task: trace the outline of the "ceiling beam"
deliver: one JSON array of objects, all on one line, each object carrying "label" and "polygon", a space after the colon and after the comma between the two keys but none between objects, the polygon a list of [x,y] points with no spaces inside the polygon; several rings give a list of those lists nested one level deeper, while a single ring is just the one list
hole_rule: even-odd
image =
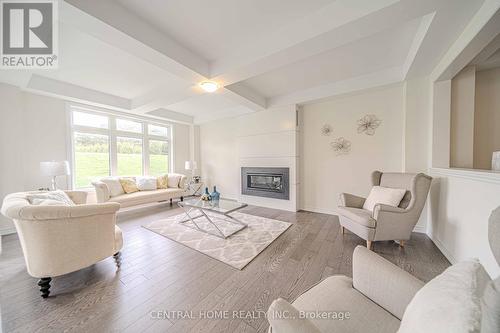
[{"label": "ceiling beam", "polygon": [[[404,24],[409,21],[421,18],[422,20],[418,35],[414,41],[412,51],[414,60],[433,20],[435,11],[442,6],[452,5],[454,0],[445,0],[438,2],[431,0],[412,1],[408,0],[392,1],[372,1],[362,10],[353,5],[362,5],[363,1],[357,0],[348,4],[341,1],[337,1],[319,11],[322,15],[315,13],[269,36],[254,44],[250,44],[244,49],[238,49],[238,53],[230,55],[211,64],[211,74],[214,79],[228,85],[265,73],[358,40]],[[346,16],[338,20],[331,19],[339,14],[338,9],[348,5],[352,7]],[[308,32],[307,38],[302,33],[296,33],[294,29],[300,29]],[[412,61],[408,64],[409,68],[420,66]],[[324,14],[328,12],[330,16]]]},{"label": "ceiling beam", "polygon": [[81,103],[85,103],[101,107],[106,107],[118,110],[130,110],[131,106],[131,101],[125,98],[105,93],[91,89],[53,79],[48,78],[35,74],[33,74],[30,79],[25,89],[25,90],[41,94]]},{"label": "ceiling beam", "polygon": [[471,61],[497,36],[500,23],[500,0],[486,0],[467,25],[463,32],[459,37],[452,45],[432,72],[430,77],[433,82],[437,81],[450,80]]},{"label": "ceiling beam", "polygon": [[407,57],[403,66],[403,71],[404,79],[406,79],[413,66],[415,66],[415,60],[424,40],[428,33],[432,22],[433,22],[436,12],[423,16],[418,28],[411,45],[408,53]]},{"label": "ceiling beam", "polygon": [[[271,67],[280,66],[277,61],[264,61],[269,57],[327,32],[337,29],[342,26],[394,4],[401,0],[338,0],[301,19],[293,22],[286,26],[261,38],[255,43],[250,43],[222,59],[214,61],[210,67],[211,77],[221,78],[224,84],[231,84],[255,75],[267,70]],[[267,68],[261,69],[253,64],[260,61],[260,65]]]},{"label": "ceiling beam", "polygon": [[[66,0],[61,9],[61,19],[65,24],[69,24],[107,43],[123,50],[173,74],[186,81],[186,88],[183,92],[165,94],[166,90],[162,91],[161,87],[147,94],[133,99],[131,108],[139,112],[145,112],[171,105],[204,92],[199,89],[196,84],[207,79],[209,72],[209,65],[207,61],[198,56],[129,11],[122,6],[112,1],[92,0]],[[265,105],[263,97],[255,93],[243,90],[222,88],[224,92],[229,96],[254,110],[259,110]]]},{"label": "ceiling beam", "polygon": [[206,78],[209,72],[209,66],[208,62],[184,47],[169,37],[155,29],[149,24],[113,1],[93,0],[65,0],[60,7],[60,20],[64,23],[70,25],[107,43],[161,68],[189,82],[198,82]]},{"label": "ceiling beam", "polygon": [[349,79],[323,85],[280,96],[273,97],[268,100],[268,107],[273,107],[296,104],[306,104],[310,102],[319,100],[334,96],[381,86],[397,83],[403,81],[403,76],[402,67],[395,67],[356,77]]},{"label": "ceiling beam", "polygon": [[225,87],[224,91],[224,95],[233,100],[243,105],[252,110],[257,111],[261,111],[267,108],[267,102],[265,98],[248,87],[241,83],[237,83]]}]

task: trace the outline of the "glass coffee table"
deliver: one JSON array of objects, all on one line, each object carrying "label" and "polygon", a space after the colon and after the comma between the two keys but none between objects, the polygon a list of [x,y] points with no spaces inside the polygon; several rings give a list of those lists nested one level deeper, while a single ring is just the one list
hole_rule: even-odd
[{"label": "glass coffee table", "polygon": [[186,215],[186,219],[180,221],[179,223],[191,228],[225,239],[249,226],[230,215],[232,213],[247,206],[247,204],[225,199],[221,199],[217,201],[203,201],[199,198],[186,200],[177,203],[184,211]]}]

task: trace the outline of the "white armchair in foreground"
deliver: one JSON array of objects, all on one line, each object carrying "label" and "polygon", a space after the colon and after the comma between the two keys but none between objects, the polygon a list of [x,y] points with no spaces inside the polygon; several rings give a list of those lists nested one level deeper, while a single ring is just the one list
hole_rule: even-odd
[{"label": "white armchair in foreground", "polygon": [[120,251],[123,245],[122,232],[116,224],[116,213],[121,205],[117,203],[86,204],[86,191],[65,191],[75,204],[71,206],[51,205],[32,205],[28,200],[28,196],[37,192],[21,192],[11,194],[5,197],[1,210],[2,214],[13,220],[18,233],[26,263],[28,273],[32,276],[41,279],[38,283],[43,299],[49,296],[51,278],[73,272],[91,265],[113,255],[119,268],[120,262]]}]

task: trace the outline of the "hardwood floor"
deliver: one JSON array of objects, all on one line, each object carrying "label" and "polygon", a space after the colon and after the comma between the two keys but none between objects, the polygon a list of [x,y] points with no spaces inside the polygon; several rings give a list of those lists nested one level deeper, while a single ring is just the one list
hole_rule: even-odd
[{"label": "hardwood floor", "polygon": [[[3,332],[67,331],[86,332],[266,332],[268,325],[263,313],[274,299],[281,297],[291,301],[304,291],[325,277],[336,274],[351,275],[352,252],[356,245],[364,245],[364,241],[349,232],[341,234],[337,216],[306,212],[294,213],[258,207],[246,207],[243,212],[293,223],[291,227],[241,271],[227,265],[141,227],[145,223],[182,212],[177,208],[164,204],[143,210],[119,215],[119,225],[125,234],[121,268],[118,272],[112,257],[86,269],[53,279],[50,298],[41,299],[35,280],[27,274],[18,238],[14,235],[4,236],[0,264],[0,310]],[[447,267],[449,263],[432,242],[424,234],[414,234],[403,250],[393,242],[374,242],[371,249],[424,281],[428,281]],[[199,318],[199,313],[211,314],[210,310],[229,311],[230,318],[232,311],[253,311],[254,316],[247,318],[248,312],[241,312],[238,318],[221,319]],[[158,319],[168,311],[180,311],[176,317],[168,319]],[[183,311],[192,311],[195,318],[183,319],[188,313]]]}]

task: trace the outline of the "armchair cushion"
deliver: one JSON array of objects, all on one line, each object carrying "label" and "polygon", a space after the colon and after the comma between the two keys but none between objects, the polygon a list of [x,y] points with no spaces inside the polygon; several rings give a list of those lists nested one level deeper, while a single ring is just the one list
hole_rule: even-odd
[{"label": "armchair cushion", "polygon": [[480,300],[486,285],[490,279],[487,273],[477,260],[466,260],[450,267],[419,290],[408,306],[403,316],[399,333],[409,332],[416,333],[423,332],[443,332],[464,333],[479,332],[481,327],[481,313]]},{"label": "armchair cushion", "polygon": [[372,218],[372,214],[370,211],[359,208],[346,207],[338,206],[337,213],[361,225],[371,228],[375,228],[376,224],[376,220]]},{"label": "armchair cushion", "polygon": [[363,205],[363,209],[373,211],[376,204],[383,204],[396,207],[399,205],[405,194],[407,190],[396,188],[392,188],[377,186],[373,186],[366,200]]},{"label": "armchair cushion", "polygon": [[365,201],[365,198],[351,194],[347,193],[343,193],[340,195],[340,199],[339,206],[342,206],[356,208],[362,208]]},{"label": "armchair cushion", "polygon": [[292,303],[294,307],[300,311],[311,313],[321,312],[336,313],[339,317],[335,319],[326,319],[320,318],[310,319],[315,326],[322,332],[354,332],[389,333],[397,331],[400,323],[398,319],[382,308],[373,302],[352,286],[352,279],[344,276],[330,276],[301,295]]},{"label": "armchair cushion", "polygon": [[354,251],[353,256],[353,287],[401,320],[405,309],[416,293],[424,284],[424,283],[405,271],[378,255],[362,246],[358,246]]},{"label": "armchair cushion", "polygon": [[272,329],[272,333],[319,333],[321,332],[308,318],[301,318],[300,312],[292,305],[283,299],[279,298],[273,302],[268,309],[267,316],[268,320]]}]

